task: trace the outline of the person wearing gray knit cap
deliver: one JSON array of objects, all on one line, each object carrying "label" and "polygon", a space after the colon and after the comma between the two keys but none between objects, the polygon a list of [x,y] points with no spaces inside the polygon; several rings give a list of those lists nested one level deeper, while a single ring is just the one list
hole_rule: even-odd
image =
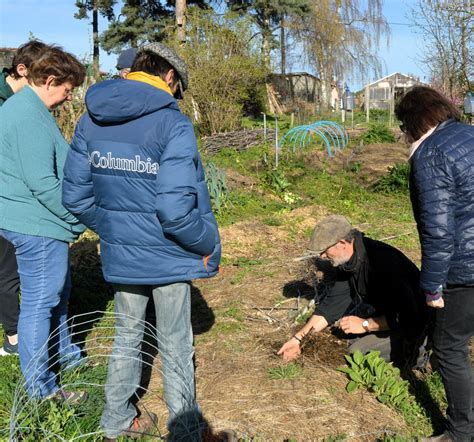
[{"label": "person wearing gray knit cap", "polygon": [[387,244],[368,238],[361,232],[353,228],[349,221],[341,215],[332,215],[324,218],[314,228],[305,255],[296,259],[301,260],[314,259],[313,263],[318,269],[322,268],[324,261],[332,266],[333,271],[326,271],[325,288],[324,292],[307,324],[282,346],[278,353],[286,362],[295,359],[301,354],[301,342],[311,331],[319,332],[334,323],[349,341],[349,352],[379,350],[381,357],[400,366],[422,365],[426,361],[423,344],[427,321],[427,311],[422,294],[419,289],[419,270],[402,252]]},{"label": "person wearing gray knit cap", "polygon": [[[105,404],[100,424],[104,434],[104,441],[111,442],[123,437],[136,438],[158,434],[157,417],[151,410],[140,409],[135,400],[141,390],[142,360],[140,349],[146,328],[156,338],[161,361],[160,370],[163,376],[163,398],[169,412],[167,440],[199,441],[213,433],[204,419],[196,399],[193,336],[191,321],[191,280],[217,275],[221,252],[218,228],[212,209],[192,122],[180,111],[176,98],[181,98],[188,85],[187,66],[174,50],[159,43],[152,43],[139,47],[127,78],[103,81],[92,86],[86,96],[87,113],[81,118],[66,161],[62,203],[91,229],[97,232],[101,239],[101,258],[105,280],[112,284],[114,291],[116,329],[105,388]],[[155,328],[145,323],[148,301],[154,302],[156,313]]]}]

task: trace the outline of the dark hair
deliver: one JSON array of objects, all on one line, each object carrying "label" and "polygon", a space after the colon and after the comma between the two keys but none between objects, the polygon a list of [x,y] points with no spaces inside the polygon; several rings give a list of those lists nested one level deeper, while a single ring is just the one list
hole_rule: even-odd
[{"label": "dark hair", "polygon": [[37,86],[44,85],[48,77],[52,75],[56,77],[54,84],[57,85],[69,82],[74,87],[81,85],[84,81],[86,73],[84,66],[80,63],[74,55],[64,51],[58,47],[51,47],[41,54],[39,58],[32,63],[28,71],[28,80]]},{"label": "dark hair", "polygon": [[50,46],[38,40],[32,40],[18,47],[13,58],[11,67],[9,70],[10,75],[16,79],[20,79],[22,77],[18,74],[17,69],[18,65],[24,64],[28,69],[32,63],[46,50],[50,47]]},{"label": "dark hair", "polygon": [[395,107],[395,113],[398,119],[402,122],[401,129],[406,133],[408,141],[412,142],[417,140],[432,128],[447,120],[453,118],[459,121],[461,116],[459,111],[452,102],[440,93],[430,87],[424,86],[415,86],[407,91],[402,97]]},{"label": "dark hair", "polygon": [[164,80],[167,73],[172,69],[174,73],[174,77],[173,82],[178,81],[177,75],[172,65],[166,60],[162,57],[151,51],[147,50],[143,50],[138,53],[135,59],[131,68],[131,72],[143,71],[144,72],[156,76],[158,76]]}]

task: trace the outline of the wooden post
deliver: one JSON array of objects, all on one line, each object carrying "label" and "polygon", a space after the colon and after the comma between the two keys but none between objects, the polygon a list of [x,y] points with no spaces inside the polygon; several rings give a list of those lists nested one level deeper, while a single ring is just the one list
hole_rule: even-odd
[{"label": "wooden post", "polygon": [[182,45],[184,45],[186,41],[186,28],[185,30],[186,22],[186,10],[187,4],[186,0],[176,0],[175,10],[175,14],[177,30],[177,36],[178,42]]},{"label": "wooden post", "polygon": [[291,115],[290,127],[293,127],[294,125],[294,112],[292,112]]}]

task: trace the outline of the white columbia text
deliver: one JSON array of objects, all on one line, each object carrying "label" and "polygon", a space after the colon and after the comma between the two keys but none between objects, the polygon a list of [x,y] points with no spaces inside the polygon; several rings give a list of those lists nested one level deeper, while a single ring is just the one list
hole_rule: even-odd
[{"label": "white columbia text", "polygon": [[93,168],[111,169],[136,172],[141,173],[153,174],[156,175],[160,165],[156,162],[152,162],[150,158],[147,158],[145,162],[139,155],[135,155],[134,159],[113,157],[111,152],[107,152],[105,156],[98,151],[93,151],[89,156],[89,162]]}]

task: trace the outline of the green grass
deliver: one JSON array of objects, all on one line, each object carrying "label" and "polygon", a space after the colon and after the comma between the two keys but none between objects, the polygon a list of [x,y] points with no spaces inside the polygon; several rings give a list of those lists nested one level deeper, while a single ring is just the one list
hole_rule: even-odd
[{"label": "green grass", "polygon": [[290,380],[297,379],[301,377],[303,373],[303,368],[297,363],[294,362],[287,364],[269,368],[267,371],[269,378],[275,380]]},{"label": "green grass", "polygon": [[[70,389],[82,390],[85,384],[88,384],[87,390],[89,394],[88,400],[76,408],[70,408],[66,405],[48,401],[35,402],[33,399],[27,400],[27,395],[21,387],[21,375],[17,356],[0,358],[0,429],[0,440],[6,440],[16,393],[20,399],[17,403],[17,412],[15,416],[18,425],[22,425],[15,436],[20,440],[30,441],[45,440],[46,435],[56,435],[68,440],[79,435],[100,431],[99,423],[103,407],[105,402],[103,386],[106,378],[107,364],[102,364],[92,368],[85,367],[68,370],[61,373],[61,384],[66,385],[71,385]],[[100,440],[99,436],[90,438],[90,440]]]}]

